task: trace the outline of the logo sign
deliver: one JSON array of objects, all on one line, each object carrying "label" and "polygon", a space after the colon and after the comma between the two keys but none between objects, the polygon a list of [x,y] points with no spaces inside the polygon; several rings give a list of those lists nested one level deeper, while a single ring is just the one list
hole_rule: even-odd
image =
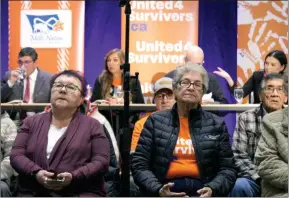
[{"label": "logo sign", "polygon": [[70,10],[21,10],[21,22],[20,39],[21,47],[46,48],[71,48],[72,32],[72,22],[71,18],[72,16]]}]

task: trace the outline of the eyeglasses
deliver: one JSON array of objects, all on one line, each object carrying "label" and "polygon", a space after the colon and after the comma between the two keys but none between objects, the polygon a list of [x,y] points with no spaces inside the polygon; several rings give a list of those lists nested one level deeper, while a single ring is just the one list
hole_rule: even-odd
[{"label": "eyeglasses", "polygon": [[180,86],[184,88],[188,88],[192,85],[194,86],[192,87],[196,90],[203,90],[203,86],[204,86],[202,83],[198,82],[191,82],[188,80],[183,80],[179,82]]},{"label": "eyeglasses", "polygon": [[284,87],[283,86],[275,87],[270,86],[266,86],[264,89],[264,92],[267,93],[274,93],[274,90],[278,91],[277,92],[277,93],[281,94],[279,93],[284,93],[285,91]]},{"label": "eyeglasses", "polygon": [[166,97],[168,98],[166,99],[173,99],[174,98],[174,94],[172,93],[167,93],[161,92],[163,93],[159,93],[154,97],[157,99],[162,99]]},{"label": "eyeglasses", "polygon": [[70,94],[73,93],[78,90],[79,91],[82,93],[82,92],[76,85],[70,84],[65,85],[61,83],[56,82],[54,83],[52,88],[55,90],[59,90],[58,91],[62,89],[64,86],[66,91],[66,92]]},{"label": "eyeglasses", "polygon": [[24,61],[18,60],[17,63],[19,65],[27,65],[33,62],[33,61],[26,60]]}]

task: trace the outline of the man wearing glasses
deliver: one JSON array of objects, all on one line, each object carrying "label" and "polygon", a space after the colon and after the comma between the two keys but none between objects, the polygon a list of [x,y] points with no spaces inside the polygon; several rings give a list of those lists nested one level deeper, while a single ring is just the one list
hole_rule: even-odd
[{"label": "man wearing glasses", "polygon": [[[163,77],[156,81],[155,85],[154,86],[154,98],[153,100],[156,105],[157,112],[158,111],[169,109],[172,108],[172,107],[176,101],[175,102],[175,97],[173,93],[172,80],[172,79],[167,77]],[[132,138],[131,149],[132,153],[135,149],[137,145],[141,132],[146,121],[148,117],[149,116],[147,116],[137,121],[134,127]]]},{"label": "man wearing glasses", "polygon": [[282,109],[287,100],[287,86],[281,74],[272,73],[269,74],[262,80],[259,91],[259,95],[261,102],[260,106],[254,109],[245,112],[240,114],[238,119],[234,133],[233,140],[232,148],[234,155],[235,159],[235,163],[238,173],[238,178],[232,191],[230,197],[261,197],[260,186],[261,179],[257,172],[257,167],[254,163],[254,158],[257,146],[262,133],[261,128],[262,119],[266,114]]},{"label": "man wearing glasses", "polygon": [[[50,80],[52,75],[46,72],[39,69],[37,63],[38,55],[34,48],[29,47],[21,49],[18,55],[18,63],[19,67],[18,69],[7,72],[5,76],[2,81],[1,94],[1,103],[9,102],[17,100],[23,101],[27,103],[46,103],[50,102]],[[12,119],[15,119],[16,112],[11,112],[12,114],[10,115]],[[30,115],[34,113],[25,113],[21,115],[25,117],[28,115]]]},{"label": "man wearing glasses", "polygon": [[[208,72],[209,80],[209,87],[206,94],[203,98],[202,100],[202,104],[218,103],[223,104],[227,104],[228,102],[222,91],[221,87],[217,79],[213,74],[209,73]],[[202,49],[200,47],[196,46],[191,46],[186,52],[184,60],[186,62],[184,63],[191,62],[195,64],[203,65],[204,61],[204,53]],[[174,70],[169,72],[166,76],[167,77],[174,78],[174,77],[176,70]]]},{"label": "man wearing glasses", "polygon": [[[173,93],[173,89],[172,85],[173,81],[172,79],[167,77],[163,77],[156,81],[154,85],[154,96],[153,100],[156,106],[157,111],[165,110],[168,109],[172,108],[172,107],[176,101],[175,102],[175,97]],[[136,122],[134,128],[132,136],[131,147],[131,152],[132,154],[135,150],[143,128],[146,121],[149,116],[149,114]],[[138,187],[134,184],[133,179],[132,177],[130,178],[131,182],[131,196],[139,196],[140,194]]]}]

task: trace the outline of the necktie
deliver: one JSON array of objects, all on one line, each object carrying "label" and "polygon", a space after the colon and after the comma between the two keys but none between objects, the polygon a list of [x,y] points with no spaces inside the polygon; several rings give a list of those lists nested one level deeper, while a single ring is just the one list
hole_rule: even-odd
[{"label": "necktie", "polygon": [[30,81],[28,76],[26,79],[26,87],[24,95],[24,101],[26,101],[28,103],[30,99]]}]

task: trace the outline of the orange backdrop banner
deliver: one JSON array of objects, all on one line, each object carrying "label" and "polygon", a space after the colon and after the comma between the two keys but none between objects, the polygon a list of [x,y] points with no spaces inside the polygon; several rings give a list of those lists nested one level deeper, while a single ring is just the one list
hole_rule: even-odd
[{"label": "orange backdrop banner", "polygon": [[[151,103],[152,85],[156,80],[175,68],[184,63],[184,51],[191,45],[198,45],[198,1],[131,1],[130,32],[130,53],[129,58],[131,66],[131,75],[139,71],[139,76],[142,86],[142,90],[147,103]],[[125,50],[125,20],[124,7],[122,10],[122,49]]]},{"label": "orange backdrop banner", "polygon": [[273,50],[283,50],[288,56],[288,1],[238,1],[238,46],[237,55],[238,69],[237,67],[238,84],[242,86],[251,76],[253,72],[264,68],[264,60],[266,55]]},{"label": "orange backdrop banner", "polygon": [[51,73],[56,73],[68,69],[74,69],[83,72],[84,40],[84,23],[85,1],[9,1],[9,68],[14,69],[18,67],[17,62],[18,54],[21,48],[26,47],[31,47],[35,48],[38,54],[38,62],[39,68]]}]

